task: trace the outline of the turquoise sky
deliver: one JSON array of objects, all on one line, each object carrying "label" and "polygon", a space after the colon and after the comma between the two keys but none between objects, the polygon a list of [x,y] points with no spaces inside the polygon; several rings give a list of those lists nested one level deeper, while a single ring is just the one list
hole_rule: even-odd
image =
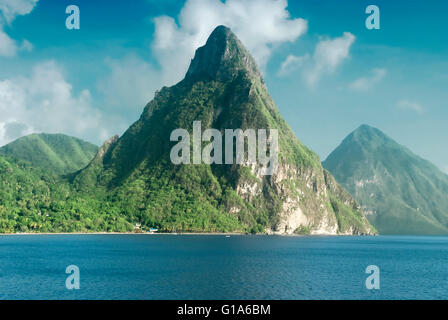
[{"label": "turquoise sky", "polygon": [[[447,123],[448,117],[448,36],[445,18],[448,7],[448,1],[338,1],[330,0],[296,1],[287,1],[213,0],[163,1],[57,0],[24,0],[16,2],[0,0],[0,145],[29,132],[60,132],[74,135],[99,144],[109,136],[122,132],[137,119],[157,88],[175,83],[193,52],[192,43],[204,41],[204,34],[215,24],[227,23],[248,46],[260,64],[268,87],[281,112],[299,138],[324,159],[350,132],[363,123],[375,126],[419,155],[431,161],[448,173]],[[365,27],[366,7],[372,3],[380,8],[380,30],[369,30]],[[76,4],[80,10],[80,30],[68,30],[65,25],[67,5]]]}]

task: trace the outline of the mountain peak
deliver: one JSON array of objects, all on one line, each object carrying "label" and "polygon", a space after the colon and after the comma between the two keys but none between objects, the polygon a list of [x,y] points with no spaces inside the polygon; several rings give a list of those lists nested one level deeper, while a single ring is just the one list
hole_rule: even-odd
[{"label": "mountain peak", "polygon": [[[321,167],[318,156],[299,141],[278,111],[263,82],[254,60],[237,37],[227,27],[219,26],[210,35],[205,45],[197,50],[185,79],[172,87],[161,90],[145,108],[144,115],[125,132],[118,140],[114,139],[102,158],[77,174],[73,179],[76,189],[89,193],[97,193],[96,189],[100,188],[112,196],[117,212],[123,212],[133,221],[141,221],[166,231],[226,231],[261,232],[286,234],[301,233],[358,234],[373,232],[358,205]],[[250,159],[250,143],[261,146],[261,136],[247,142],[248,152],[244,151],[243,161],[227,161],[225,165],[221,158],[232,144],[232,160],[237,160],[239,155],[234,153],[234,138],[225,135],[233,130],[235,136],[260,129],[268,130],[272,138],[279,137],[277,159],[272,158],[269,165],[276,161],[279,167],[270,178],[263,174],[267,168],[260,160],[260,152],[264,147],[257,147],[258,161],[254,163]],[[202,149],[198,165],[191,165],[195,157],[196,141],[206,142],[206,130],[224,134],[221,139],[213,134],[212,150]],[[182,162],[173,161],[173,154],[177,159],[176,150],[180,144],[173,139],[180,128],[184,133],[182,140],[189,141],[193,137],[193,160],[190,155],[191,145],[182,150]],[[225,152],[220,156],[214,152],[220,149]],[[273,155],[270,142],[269,156]],[[201,135],[197,141],[197,132]],[[140,208],[149,208],[143,212]],[[306,185],[314,187],[301,188]]]},{"label": "mountain peak", "polygon": [[215,28],[209,37],[205,45],[197,49],[194,57],[191,63],[186,76],[187,79],[201,79],[208,80],[213,79],[221,81],[233,80],[242,70],[252,77],[262,77],[253,58],[241,42],[231,30],[230,28],[221,25]]},{"label": "mountain peak", "polygon": [[349,135],[347,137],[343,142],[355,142],[363,144],[382,144],[389,141],[394,141],[390,138],[380,130],[376,128],[366,124],[362,124]]},{"label": "mountain peak", "polygon": [[378,129],[376,128],[366,124],[361,124],[355,131],[354,129],[354,133],[365,135],[369,135],[383,133]]},{"label": "mountain peak", "polygon": [[379,130],[367,124],[363,124],[361,125],[356,129],[359,130],[363,130],[368,131],[377,130]]},{"label": "mountain peak", "polygon": [[323,165],[362,206],[370,221],[378,230],[382,234],[448,234],[448,199],[446,195],[448,191],[448,177],[428,161],[423,159],[379,130],[366,125],[362,125],[348,136],[324,161]]}]

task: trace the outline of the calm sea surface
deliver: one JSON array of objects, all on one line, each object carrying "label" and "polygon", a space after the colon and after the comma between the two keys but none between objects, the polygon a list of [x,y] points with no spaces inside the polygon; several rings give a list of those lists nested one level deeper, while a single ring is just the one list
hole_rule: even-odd
[{"label": "calm sea surface", "polygon": [[[448,298],[448,237],[292,237],[258,236],[136,235],[21,235],[15,236],[0,236],[0,299],[444,299]],[[380,290],[367,290],[365,286],[366,275],[365,270],[370,264],[380,267]],[[68,265],[77,265],[80,271],[80,290],[66,290],[65,281],[68,276],[65,272]]]}]

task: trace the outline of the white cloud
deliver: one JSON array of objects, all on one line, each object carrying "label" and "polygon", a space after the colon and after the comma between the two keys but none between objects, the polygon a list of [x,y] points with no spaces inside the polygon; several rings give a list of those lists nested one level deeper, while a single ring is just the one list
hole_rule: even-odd
[{"label": "white cloud", "polygon": [[402,100],[398,101],[396,106],[400,109],[406,110],[410,110],[421,114],[425,112],[425,108],[420,104],[419,103],[406,100]]},{"label": "white cloud", "polygon": [[4,30],[4,23],[10,24],[18,15],[25,15],[31,12],[36,4],[38,0],[0,0],[0,56],[7,57],[11,57],[16,55],[19,50],[31,51],[33,47],[31,43],[27,40],[23,40],[22,44],[18,45],[16,41],[10,38],[8,34]]},{"label": "white cloud", "polygon": [[30,13],[34,8],[38,1],[39,0],[0,0],[0,14],[9,25],[18,15],[25,15]]},{"label": "white cloud", "polygon": [[386,76],[387,72],[387,70],[382,68],[374,68],[376,69],[372,69],[369,76],[359,78],[350,84],[349,87],[351,90],[358,91],[366,91],[370,90],[373,86],[379,82]]},{"label": "white cloud", "polygon": [[121,60],[107,58],[106,63],[110,70],[108,75],[98,80],[98,88],[104,97],[104,102],[108,107],[126,112],[130,109],[139,110],[154,96],[155,89],[159,89],[159,82],[160,76],[156,70],[149,64],[142,59],[134,55],[129,55]]},{"label": "white cloud", "polygon": [[33,46],[34,47],[32,43],[25,39],[22,43],[20,49],[21,50],[25,51],[30,52],[33,50]]},{"label": "white cloud", "polygon": [[212,30],[219,25],[227,25],[237,35],[252,54],[259,65],[263,68],[270,57],[274,47],[285,42],[293,42],[307,31],[307,21],[299,18],[292,19],[288,13],[286,0],[228,0],[224,2],[217,0],[187,0],[178,18],[179,24],[171,17],[163,16],[155,18],[155,37],[153,45],[154,52],[163,71],[162,78],[163,84],[171,84],[183,78],[196,49],[205,43]]},{"label": "white cloud", "polygon": [[7,57],[12,57],[16,55],[18,51],[28,51],[28,52],[32,51],[33,47],[33,46],[27,39],[23,40],[21,45],[18,45],[17,41],[16,41],[12,39],[2,30],[2,26],[0,24],[0,56]]},{"label": "white cloud", "polygon": [[92,99],[88,90],[84,90],[77,94],[73,92],[71,84],[66,81],[60,68],[52,61],[36,65],[29,77],[18,77],[0,81],[0,145],[4,145],[18,137],[33,132],[64,133],[86,138],[95,137],[99,142],[116,132],[111,130],[101,129],[101,124],[108,123],[115,131],[117,123],[106,121],[99,111],[92,107]]},{"label": "white cloud", "polygon": [[18,49],[16,42],[12,39],[2,30],[2,26],[0,24],[0,56],[8,57],[15,56]]},{"label": "white cloud", "polygon": [[302,56],[289,55],[281,65],[279,70],[277,74],[279,76],[285,76],[293,72],[299,68],[303,66],[304,62],[309,59],[309,54]]},{"label": "white cloud", "polygon": [[355,35],[345,31],[342,37],[320,41],[316,46],[312,59],[312,65],[305,71],[304,76],[306,81],[310,87],[313,87],[320,79],[322,75],[334,72],[339,65],[346,59],[348,58],[351,46],[355,40]]}]

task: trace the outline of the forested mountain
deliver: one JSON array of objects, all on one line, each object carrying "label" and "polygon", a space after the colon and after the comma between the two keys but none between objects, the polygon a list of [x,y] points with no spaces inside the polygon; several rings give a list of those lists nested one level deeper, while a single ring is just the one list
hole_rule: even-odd
[{"label": "forested mountain", "polygon": [[[205,45],[197,50],[184,80],[171,87],[163,87],[145,108],[140,118],[121,137],[115,136],[105,143],[85,168],[64,176],[47,178],[44,172],[56,164],[61,169],[66,162],[64,149],[55,148],[55,143],[47,149],[48,139],[39,144],[43,156],[27,158],[27,142],[13,153],[37,168],[17,168],[5,161],[4,179],[10,184],[17,177],[28,176],[34,189],[26,189],[22,196],[17,190],[23,188],[20,182],[9,186],[0,203],[8,201],[0,216],[3,225],[0,230],[4,232],[25,231],[132,231],[136,224],[145,229],[155,226],[162,231],[205,232],[239,232],[291,234],[371,234],[376,233],[364,216],[358,204],[334,179],[322,166],[319,157],[298,140],[275,106],[254,60],[230,29],[220,26],[213,31]],[[172,148],[179,143],[170,138],[175,129],[185,129],[189,137],[203,136],[208,129],[215,129],[222,138],[221,152],[225,154],[225,145],[234,143],[223,136],[226,130],[254,130],[260,139],[260,130],[266,130],[270,136],[277,129],[279,151],[277,165],[271,174],[266,174],[266,165],[259,161],[236,163],[235,155],[230,159],[232,164],[174,164],[171,159]],[[207,150],[211,140],[199,141],[199,150]],[[199,120],[202,127],[195,133],[194,125]],[[82,162],[77,162],[79,170]]]},{"label": "forested mountain", "polygon": [[362,125],[348,136],[328,157],[323,164],[362,206],[369,220],[378,230],[382,234],[448,234],[448,176],[428,161],[421,158],[377,129],[366,125]]},{"label": "forested mountain", "polygon": [[76,138],[61,134],[33,134],[22,137],[0,148],[0,155],[5,155],[17,159],[26,161],[35,166],[60,174],[65,174],[74,172],[83,168],[92,160],[98,149],[99,148],[95,145]]}]

